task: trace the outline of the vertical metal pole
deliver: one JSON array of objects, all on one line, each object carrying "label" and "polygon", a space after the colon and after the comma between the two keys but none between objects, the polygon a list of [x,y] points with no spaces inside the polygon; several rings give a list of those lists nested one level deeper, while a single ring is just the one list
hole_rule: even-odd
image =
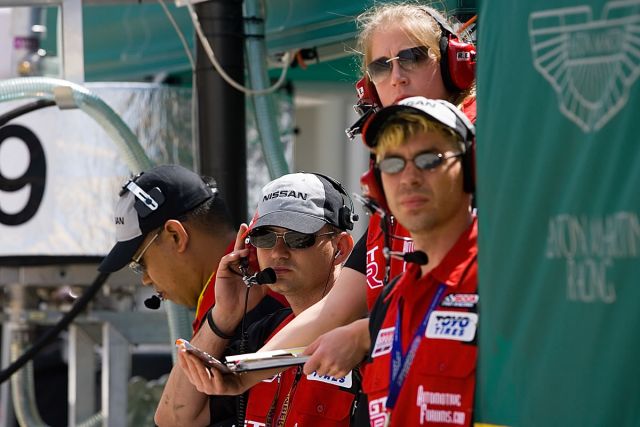
[{"label": "vertical metal pole", "polygon": [[59,22],[60,34],[59,41],[61,64],[62,78],[80,84],[84,82],[84,61],[83,38],[82,0],[63,0],[60,9]]},{"label": "vertical metal pole", "polygon": [[[6,381],[0,385],[0,426],[11,426],[10,422],[14,417],[13,407],[10,390],[10,381]],[[10,350],[11,346],[11,339],[13,326],[13,322],[8,322],[6,321],[2,323],[2,334],[1,357],[2,361],[1,365],[2,369],[6,368],[11,362]]]},{"label": "vertical metal pole", "polygon": [[[197,86],[200,150],[200,170],[202,174],[213,176],[218,182],[220,192],[228,204],[232,216],[236,224],[246,221],[247,215],[246,144],[245,101],[244,94],[228,85],[214,69],[198,40],[196,77]],[[237,82],[244,85],[244,32],[241,0],[211,0],[195,6],[204,33],[212,46],[218,61],[227,74]]]},{"label": "vertical metal pole", "polygon": [[73,427],[81,423],[91,417],[95,412],[96,385],[94,380],[96,369],[96,362],[94,354],[94,343],[90,336],[77,325],[73,324],[69,326],[69,351],[68,378],[69,426]]},{"label": "vertical metal pole", "polygon": [[103,326],[103,353],[102,376],[102,410],[104,414],[103,427],[121,427],[127,425],[128,389],[128,383],[130,375],[131,365],[131,356],[128,341],[110,323],[105,322]]}]

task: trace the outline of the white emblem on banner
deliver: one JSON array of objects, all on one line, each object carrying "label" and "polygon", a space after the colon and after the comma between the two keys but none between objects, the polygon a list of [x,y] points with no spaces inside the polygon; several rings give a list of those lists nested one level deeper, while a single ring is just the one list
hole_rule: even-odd
[{"label": "white emblem on banner", "polygon": [[586,5],[533,12],[529,18],[529,32],[534,66],[552,86],[557,95],[560,111],[586,133],[598,131],[625,106],[632,86],[640,74],[640,54],[636,43],[640,35],[640,1],[609,2],[604,5],[600,19],[594,20],[591,5]]}]

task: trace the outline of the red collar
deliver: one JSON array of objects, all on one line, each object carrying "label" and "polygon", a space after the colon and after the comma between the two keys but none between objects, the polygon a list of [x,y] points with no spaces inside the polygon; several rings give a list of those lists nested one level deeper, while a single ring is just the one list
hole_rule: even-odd
[{"label": "red collar", "polygon": [[[437,282],[452,286],[457,285],[470,264],[476,260],[477,254],[477,217],[474,216],[473,220],[469,227],[462,233],[454,245],[448,252],[440,263],[427,274],[427,276],[422,277],[421,268],[418,264],[408,263],[405,276],[415,279],[410,282],[430,277]],[[396,290],[402,286],[395,286]],[[402,278],[401,282],[407,283]],[[391,292],[395,293],[395,289]]]},{"label": "red collar", "polygon": [[452,286],[459,283],[462,275],[469,265],[476,259],[478,250],[477,245],[477,217],[474,216],[471,224],[460,236],[454,245],[445,256],[441,262],[430,273],[436,280],[447,285]]}]

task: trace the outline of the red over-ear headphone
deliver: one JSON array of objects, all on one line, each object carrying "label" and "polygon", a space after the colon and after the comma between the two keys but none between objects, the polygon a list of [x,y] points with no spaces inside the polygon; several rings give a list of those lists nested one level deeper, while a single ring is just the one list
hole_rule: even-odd
[{"label": "red over-ear headphone", "polygon": [[374,201],[385,211],[389,212],[389,209],[384,192],[380,175],[380,171],[375,166],[376,162],[374,153],[370,154],[369,169],[361,175],[360,179],[361,191],[364,197],[368,198]]},{"label": "red over-ear headphone", "polygon": [[442,35],[439,42],[440,53],[441,55],[440,61],[441,73],[445,87],[452,92],[460,92],[469,89],[472,85],[475,79],[476,59],[476,49],[474,45],[460,40],[451,27],[438,13],[427,7],[420,7],[424,12],[434,19],[442,31]]}]

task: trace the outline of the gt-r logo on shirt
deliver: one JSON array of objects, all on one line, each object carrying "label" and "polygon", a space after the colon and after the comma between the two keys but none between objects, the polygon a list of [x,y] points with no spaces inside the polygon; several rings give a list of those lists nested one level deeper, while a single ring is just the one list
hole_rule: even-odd
[{"label": "gt-r logo on shirt", "polygon": [[383,286],[384,284],[381,277],[377,277],[383,273],[376,261],[376,252],[380,247],[376,246],[371,249],[367,251],[367,260],[366,275],[368,286],[372,289],[378,288]]},{"label": "gt-r logo on shirt", "polygon": [[471,308],[475,306],[478,302],[479,298],[478,294],[448,294],[443,300],[440,305],[444,307],[454,307]]},{"label": "gt-r logo on shirt", "polygon": [[387,398],[386,396],[381,398],[373,400],[369,402],[369,413],[370,425],[373,427],[383,427],[387,425],[388,420],[388,416],[386,412],[386,406],[385,406]]},{"label": "gt-r logo on shirt", "polygon": [[392,346],[393,338],[395,327],[391,327],[389,328],[381,329],[378,333],[373,350],[371,354],[372,358],[380,356],[391,352],[390,351]]},{"label": "gt-r logo on shirt", "polygon": [[450,311],[433,311],[430,316],[427,326],[425,335],[427,338],[456,340],[466,342],[472,341],[475,337],[478,319],[478,315],[475,313]]}]

